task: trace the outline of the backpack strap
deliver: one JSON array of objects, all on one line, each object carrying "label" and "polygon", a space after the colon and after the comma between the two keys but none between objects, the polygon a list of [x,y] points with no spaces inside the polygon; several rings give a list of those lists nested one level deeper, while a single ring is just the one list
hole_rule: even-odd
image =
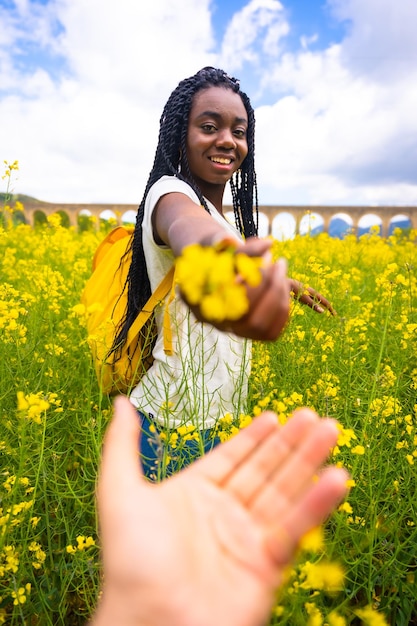
[{"label": "backpack strap", "polygon": [[[175,293],[175,284],[174,280],[175,268],[175,263],[152,294],[141,310],[129,329],[126,342],[128,345],[138,334],[143,326],[149,319],[157,305],[166,297],[171,289],[171,293],[169,303],[171,302]],[[168,306],[164,310],[163,336],[164,334],[164,350],[167,355],[173,355],[172,338],[172,332],[169,319]]]},{"label": "backpack strap", "polygon": [[175,296],[175,265],[170,269],[173,271],[172,278],[172,284],[170,290],[170,294],[167,303],[165,307],[163,319],[163,330],[164,346],[164,350],[167,355],[173,355],[172,338],[172,333],[169,312],[169,307]]}]

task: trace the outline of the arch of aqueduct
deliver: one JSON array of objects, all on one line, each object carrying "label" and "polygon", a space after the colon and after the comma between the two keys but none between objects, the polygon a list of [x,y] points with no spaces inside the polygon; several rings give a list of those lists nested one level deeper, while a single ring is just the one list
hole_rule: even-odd
[{"label": "arch of aqueduct", "polygon": [[[381,223],[381,236],[387,236],[393,219],[401,215],[409,219],[410,227],[417,230],[417,206],[381,206],[377,207],[363,206],[281,206],[263,205],[258,208],[260,213],[266,216],[268,223],[268,234],[272,233],[272,226],[275,218],[282,214],[289,214],[293,217],[295,224],[295,232],[299,234],[301,221],[305,215],[318,214],[323,220],[323,230],[329,233],[329,227],[333,218],[341,214],[348,215],[352,222],[351,229],[353,233],[358,232],[361,218],[368,215],[377,216]],[[117,222],[121,223],[123,215],[130,211],[136,212],[138,205],[116,204],[60,204],[50,203],[34,200],[27,200],[24,205],[24,212],[27,223],[34,226],[36,212],[42,212],[46,217],[60,211],[68,215],[70,225],[77,227],[79,215],[86,212],[95,217],[98,224],[101,214],[105,211],[111,211],[116,217]],[[225,207],[225,211],[231,210],[231,207]]]}]

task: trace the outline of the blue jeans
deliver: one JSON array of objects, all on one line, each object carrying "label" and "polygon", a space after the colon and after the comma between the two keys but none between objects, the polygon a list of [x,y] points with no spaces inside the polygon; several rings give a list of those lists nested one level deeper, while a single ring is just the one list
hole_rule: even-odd
[{"label": "blue jeans", "polygon": [[138,411],[141,421],[141,460],[145,476],[154,481],[158,481],[179,471],[220,443],[220,439],[214,436],[213,429],[197,431],[198,435],[197,439],[183,439],[179,436],[175,445],[171,440],[177,431],[166,429],[147,415]]}]

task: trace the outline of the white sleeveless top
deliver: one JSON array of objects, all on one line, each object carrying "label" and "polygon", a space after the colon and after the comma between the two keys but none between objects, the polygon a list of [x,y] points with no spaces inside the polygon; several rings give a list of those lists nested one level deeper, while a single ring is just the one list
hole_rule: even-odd
[{"label": "white sleeveless top", "polygon": [[[164,306],[159,308],[156,317],[158,336],[153,352],[154,362],[131,394],[130,399],[137,408],[166,427],[175,428],[181,425],[193,424],[199,429],[211,428],[219,418],[228,413],[235,417],[246,410],[247,384],[250,371],[251,341],[219,331],[209,324],[199,322],[179,296],[176,296],[170,305],[170,315],[174,354],[170,356],[166,355],[163,348],[162,322]],[[150,189],[145,202],[143,225],[143,245],[152,292],[173,265],[174,257],[170,247],[156,243],[153,236],[152,213],[158,201],[163,195],[173,192],[183,193],[200,206],[199,198],[188,184],[172,176],[163,176]],[[241,240],[239,232],[221,216],[212,204],[207,201],[211,215],[229,234]]]}]

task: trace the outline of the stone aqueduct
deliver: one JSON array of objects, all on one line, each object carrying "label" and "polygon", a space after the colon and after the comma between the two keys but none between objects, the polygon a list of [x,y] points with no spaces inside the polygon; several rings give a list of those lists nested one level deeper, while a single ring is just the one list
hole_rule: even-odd
[{"label": "stone aqueduct", "polygon": [[[323,221],[323,231],[328,232],[332,219],[341,214],[349,216],[351,223],[350,231],[357,234],[361,218],[371,215],[376,216],[380,222],[380,232],[381,236],[387,236],[393,219],[401,216],[407,219],[409,226],[417,230],[417,206],[380,206],[376,207],[366,206],[281,206],[263,205],[258,208],[260,213],[267,217],[268,225],[268,234],[272,233],[272,226],[275,219],[282,214],[290,214],[294,220],[296,233],[300,232],[301,220],[307,216],[313,214],[319,215]],[[70,225],[76,227],[80,214],[89,214],[95,217],[98,225],[102,212],[112,212],[116,217],[116,222],[121,223],[123,216],[128,212],[137,210],[137,205],[119,204],[60,204],[50,203],[34,200],[27,200],[24,205],[24,211],[26,222],[30,225],[34,226],[36,213],[40,212],[47,216],[59,212],[68,215]],[[226,213],[232,207],[225,207]]]}]

